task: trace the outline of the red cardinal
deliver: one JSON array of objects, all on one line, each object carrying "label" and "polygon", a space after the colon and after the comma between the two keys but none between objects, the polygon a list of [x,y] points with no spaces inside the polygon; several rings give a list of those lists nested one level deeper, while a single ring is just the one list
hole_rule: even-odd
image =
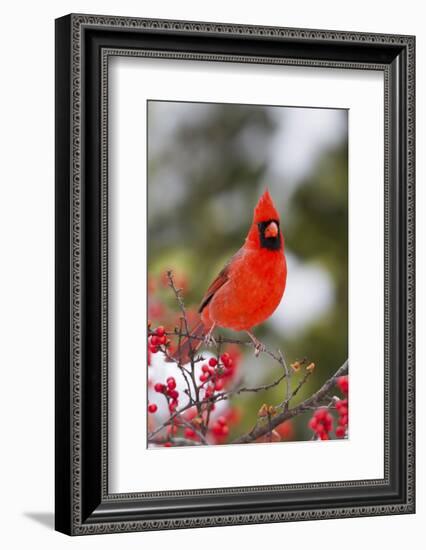
[{"label": "red cardinal", "polygon": [[[253,334],[252,329],[270,317],[279,304],[285,290],[287,271],[284,249],[284,240],[280,228],[280,217],[267,189],[259,200],[254,210],[253,221],[243,246],[229,261],[209,287],[203,298],[198,311],[201,317],[201,321],[191,334],[200,338],[205,334],[205,343],[213,342],[212,333],[217,326],[247,332],[254,344],[258,353],[264,347]],[[198,349],[203,341],[186,340],[182,342],[180,352],[175,358],[183,363],[188,363],[192,346],[192,353]]]}]

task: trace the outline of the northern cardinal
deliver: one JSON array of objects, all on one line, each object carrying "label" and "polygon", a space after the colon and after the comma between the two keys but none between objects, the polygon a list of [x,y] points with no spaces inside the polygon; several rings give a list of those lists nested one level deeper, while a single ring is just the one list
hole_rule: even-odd
[{"label": "northern cardinal", "polygon": [[202,344],[214,342],[212,336],[214,328],[219,327],[246,332],[255,345],[257,355],[263,347],[251,330],[270,317],[279,304],[285,290],[287,271],[284,249],[284,240],[280,228],[280,217],[267,189],[260,198],[254,210],[253,221],[243,246],[231,258],[206,291],[199,308],[200,322],[190,334],[198,339],[184,339],[175,358],[182,363],[189,362],[191,353],[195,352]]}]

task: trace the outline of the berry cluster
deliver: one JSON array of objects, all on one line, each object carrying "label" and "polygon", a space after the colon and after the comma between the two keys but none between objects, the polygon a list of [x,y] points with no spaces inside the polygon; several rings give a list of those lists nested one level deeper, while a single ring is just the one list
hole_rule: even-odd
[{"label": "berry cluster", "polygon": [[211,428],[211,432],[216,442],[217,443],[221,443],[225,440],[229,433],[229,428],[227,419],[223,416],[219,416],[216,421],[212,424]]},{"label": "berry cluster", "polygon": [[168,343],[167,337],[165,333],[165,329],[163,326],[159,326],[155,331],[155,333],[150,335],[148,339],[149,348],[149,352],[154,354],[158,352],[160,348]]},{"label": "berry cluster", "polygon": [[345,437],[347,431],[348,423],[348,399],[338,400],[336,404],[336,409],[338,413],[339,418],[338,419],[338,425],[335,431],[336,437],[341,438]]},{"label": "berry cluster", "polygon": [[326,440],[330,439],[330,433],[333,429],[333,418],[329,411],[325,408],[318,408],[315,412],[309,422],[309,426],[315,433],[318,438],[322,440]]},{"label": "berry cluster", "polygon": [[207,364],[201,366],[202,373],[199,378],[200,382],[202,383],[200,387],[203,387],[205,391],[205,398],[207,399],[213,396],[214,392],[218,392],[223,390],[229,378],[233,377],[234,371],[234,362],[229,353],[223,353],[220,357],[219,361],[215,358],[210,358]]},{"label": "berry cluster", "polygon": [[241,410],[237,407],[233,406],[228,408],[218,417],[213,419],[213,421],[209,429],[209,437],[213,440],[215,444],[222,444],[226,442],[230,434],[231,427],[237,425],[241,422]]},{"label": "berry cluster", "polygon": [[338,387],[343,394],[347,396],[348,395],[349,387],[349,378],[346,374],[346,376],[341,376],[337,378],[337,382],[336,383]]},{"label": "berry cluster", "polygon": [[176,381],[174,377],[167,377],[166,384],[158,383],[154,384],[154,390],[158,393],[164,394],[167,400],[169,410],[172,414],[175,411],[178,405],[179,392],[176,389]]},{"label": "berry cluster", "polygon": [[340,400],[336,404],[336,408],[338,415],[338,425],[335,432],[337,438],[344,438],[347,433],[348,425],[348,398],[347,398],[349,390],[349,377],[346,375],[338,378],[336,384],[340,390],[346,397]]},{"label": "berry cluster", "polygon": [[[335,436],[338,438],[343,438],[346,436],[348,428],[348,406],[349,378],[347,375],[337,378],[336,385],[345,396],[342,400],[335,397],[335,407],[338,417],[337,422],[337,426],[335,430]],[[309,426],[316,434],[316,436],[322,440],[330,439],[330,433],[333,429],[333,418],[326,408],[319,408],[314,414],[309,422]]]}]

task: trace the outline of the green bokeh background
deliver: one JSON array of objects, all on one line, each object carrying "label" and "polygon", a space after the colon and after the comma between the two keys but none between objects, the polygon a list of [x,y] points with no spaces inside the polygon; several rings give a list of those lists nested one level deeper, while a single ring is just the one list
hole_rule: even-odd
[{"label": "green bokeh background", "polygon": [[[280,163],[285,165],[286,150],[277,145],[277,136],[292,141],[291,126],[287,124],[292,108],[242,105],[159,102],[151,100],[148,105],[148,273],[155,278],[169,268],[187,275],[189,283],[184,299],[188,307],[198,305],[207,287],[227,260],[241,247],[250,225],[254,206],[267,184],[281,214],[286,253],[302,266],[319,266],[331,283],[333,292],[327,308],[319,315],[308,316],[302,326],[286,332],[271,320],[258,327],[254,332],[270,349],[281,347],[288,363],[304,357],[316,364],[315,372],[295,399],[295,403],[315,391],[344,362],[348,354],[348,168],[347,111],[341,110],[330,113],[340,124],[324,126],[324,144],[317,143],[307,164],[309,169],[296,171],[300,175],[292,178],[270,168],[276,154],[283,156]],[[266,393],[246,394],[233,400],[243,411],[241,423],[235,428],[235,435],[249,430],[256,420],[256,414],[262,403],[277,404],[284,398],[282,385]],[[258,384],[268,383],[280,374],[280,367],[264,355],[257,359],[247,352],[243,362],[245,380]],[[294,420],[296,441],[310,439],[312,434],[307,427],[308,413]],[[300,113],[301,123],[318,114],[316,109],[304,109]],[[307,288],[303,306],[317,290],[314,284]],[[164,298],[170,307],[176,308],[172,298],[164,291]],[[336,132],[330,137],[326,132]],[[301,373],[294,377],[296,382]]]}]

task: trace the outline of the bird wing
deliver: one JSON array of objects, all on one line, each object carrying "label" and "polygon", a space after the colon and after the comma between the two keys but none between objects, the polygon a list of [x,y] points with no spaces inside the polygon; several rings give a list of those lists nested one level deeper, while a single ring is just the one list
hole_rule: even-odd
[{"label": "bird wing", "polygon": [[225,266],[211,284],[208,288],[203,298],[197,313],[201,313],[211,300],[217,291],[229,281],[230,274],[233,263],[242,255],[243,249],[241,249],[229,259]]}]

